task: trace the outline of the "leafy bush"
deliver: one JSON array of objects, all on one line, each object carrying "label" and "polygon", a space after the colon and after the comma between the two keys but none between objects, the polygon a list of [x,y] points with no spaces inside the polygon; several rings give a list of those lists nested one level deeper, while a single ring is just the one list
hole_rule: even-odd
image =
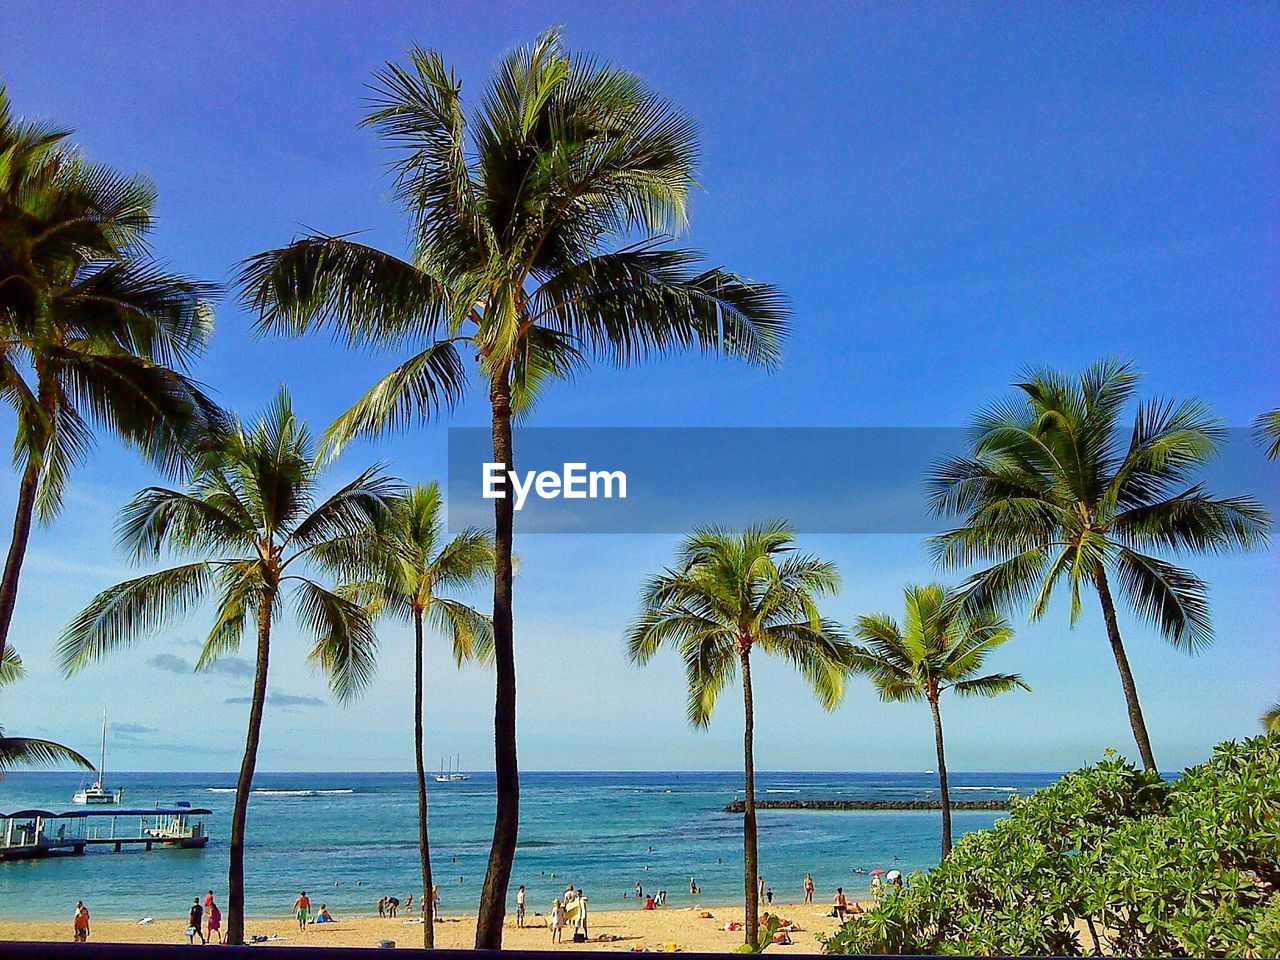
[{"label": "leafy bush", "polygon": [[1190,769],[1170,784],[1109,752],[1098,765],[1069,774],[1052,786],[1014,803],[1011,815],[988,830],[967,834],[940,867],[910,876],[907,888],[852,921],[826,943],[828,953],[861,953],[1082,956],[1087,955],[1251,957],[1280,954],[1280,735],[1220,744],[1209,761]]}]

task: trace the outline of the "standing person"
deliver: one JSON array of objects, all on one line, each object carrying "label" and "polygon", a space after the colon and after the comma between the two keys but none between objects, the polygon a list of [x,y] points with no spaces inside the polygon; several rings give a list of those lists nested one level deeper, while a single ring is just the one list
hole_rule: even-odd
[{"label": "standing person", "polygon": [[432,899],[432,914],[438,921],[439,919],[440,897],[438,885],[433,885],[431,893]]},{"label": "standing person", "polygon": [[309,911],[311,904],[304,889],[295,900],[293,906],[299,929],[299,931],[305,933]]},{"label": "standing person", "polygon": [[804,897],[803,902],[806,904],[812,904],[815,890],[815,885],[811,874],[806,873],[803,884]]},{"label": "standing person", "polygon": [[413,906],[414,898],[414,894],[410,893],[407,897],[405,901],[406,910],[411,911]]},{"label": "standing person", "polygon": [[585,942],[588,938],[588,900],[585,896],[583,891],[580,887],[576,892],[576,901],[578,909],[576,924],[577,929],[574,936],[575,942],[579,942],[578,937],[580,932],[582,938],[581,942]]},{"label": "standing person", "polygon": [[635,895],[638,900],[643,901],[643,888],[641,882],[636,882],[635,887]]},{"label": "standing person", "polygon": [[557,943],[562,942],[562,933],[565,917],[565,910],[561,901],[558,899],[554,901],[549,920],[549,924],[551,931],[551,943]]},{"label": "standing person", "polygon": [[400,902],[398,898],[394,897],[388,897],[386,903],[388,916],[394,918],[398,916],[398,909]]},{"label": "standing person", "polygon": [[763,900],[765,892],[765,882],[762,875],[758,875],[757,880],[757,886],[758,900]]},{"label": "standing person", "polygon": [[74,942],[87,942],[90,932],[90,912],[82,900],[78,900],[76,906],[73,918],[73,936]]},{"label": "standing person", "polygon": [[700,891],[695,878],[691,876],[689,883],[689,889],[690,895],[698,895]]},{"label": "standing person", "polygon": [[847,899],[843,891],[842,887],[838,887],[833,901],[834,907],[833,912],[840,922],[844,923],[847,914],[848,906]]},{"label": "standing person", "polygon": [[206,913],[208,932],[208,938],[211,942],[216,935],[219,944],[223,943],[223,939],[220,931],[221,923],[221,912],[219,908],[212,898],[208,898],[205,913]]},{"label": "standing person", "polygon": [[767,904],[771,905],[773,901],[773,893],[771,885],[766,887],[765,897]]},{"label": "standing person", "polygon": [[879,903],[883,892],[883,883],[880,873],[874,873],[871,879],[870,887],[873,898]]},{"label": "standing person", "polygon": [[208,944],[202,929],[204,911],[198,898],[193,898],[193,902],[189,912],[188,926],[186,932],[189,939],[189,944],[194,944],[194,940],[198,935],[203,945]]},{"label": "standing person", "polygon": [[379,917],[385,917],[386,896],[380,898],[377,904],[378,913]]},{"label": "standing person", "polygon": [[526,914],[526,889],[524,885],[520,885],[516,894],[516,922],[517,928],[523,928]]}]

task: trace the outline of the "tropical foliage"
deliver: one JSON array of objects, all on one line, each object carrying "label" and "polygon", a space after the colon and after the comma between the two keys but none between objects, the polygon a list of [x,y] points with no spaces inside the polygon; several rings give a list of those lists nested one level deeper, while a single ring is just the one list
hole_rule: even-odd
[{"label": "tropical foliage", "polygon": [[1254,430],[1255,436],[1264,449],[1269,460],[1280,458],[1280,408],[1260,415],[1254,423]]},{"label": "tropical foliage", "polygon": [[906,587],[904,624],[900,626],[890,615],[880,614],[859,617],[853,633],[866,644],[851,651],[853,668],[870,676],[884,701],[925,701],[930,705],[934,726],[942,816],[941,854],[945,859],[952,847],[951,809],[940,707],[941,694],[949,690],[960,696],[993,697],[1014,689],[1030,689],[1018,674],[996,673],[981,675],[988,655],[1014,636],[1005,618],[992,611],[965,612],[956,601],[956,594],[939,584]]},{"label": "tropical foliage", "polygon": [[997,956],[1141,956],[1254,957],[1280,955],[1280,837],[1274,828],[1280,813],[1280,737],[1266,736],[1221,744],[1208,762],[1191,768],[1172,784],[1113,755],[1015,803],[1011,816],[987,830],[966,834],[939,868],[909,877],[907,887],[851,922],[826,944],[829,953]]},{"label": "tropical foliage", "polygon": [[745,943],[759,946],[758,859],[754,780],[754,708],[750,656],[755,651],[787,660],[802,674],[825,709],[834,709],[842,697],[851,648],[837,624],[820,616],[817,599],[835,592],[840,582],[835,566],[810,555],[795,553],[795,537],[789,525],[779,520],[749,527],[740,535],[715,527],[696,530],[683,542],[675,565],[647,582],[642,596],[642,612],[627,631],[628,652],[633,661],[644,665],[665,646],[674,648],[686,664],[689,722],[697,728],[709,725],[721,690],[737,676],[742,682],[745,721],[744,742],[745,803],[744,824]]},{"label": "tropical foliage", "polygon": [[1157,555],[1211,553],[1265,544],[1269,522],[1267,512],[1251,497],[1214,498],[1195,477],[1202,466],[1215,456],[1226,430],[1199,401],[1154,400],[1138,403],[1130,430],[1124,431],[1121,420],[1135,393],[1137,375],[1128,364],[1102,361],[1075,378],[1049,370],[1032,371],[1018,386],[1020,395],[997,403],[974,420],[969,454],[940,463],[931,471],[932,502],[937,514],[962,518],[962,525],[933,539],[935,558],[946,569],[987,565],[963,583],[965,607],[977,610],[1005,606],[1027,606],[1033,619],[1043,616],[1056,587],[1067,584],[1072,622],[1080,615],[1084,590],[1096,591],[1126,699],[1131,727],[1146,770],[1157,768],[1120,630],[1112,587],[1117,585],[1130,608],[1176,648],[1192,653],[1213,641],[1207,585],[1193,572]]},{"label": "tropical foliage", "polygon": [[213,329],[208,300],[215,288],[172,272],[151,256],[146,243],[154,224],[155,187],[142,176],[125,177],[105,166],[91,164],[64,142],[70,132],[14,119],[5,89],[0,88],[0,396],[13,408],[17,424],[14,453],[20,476],[13,535],[0,585],[0,656],[6,645],[33,516],[45,521],[57,514],[69,472],[86,457],[92,445],[94,424],[116,435],[163,469],[178,469],[187,450],[221,422],[220,413],[198,385],[182,372],[203,349]]},{"label": "tropical foliage", "polygon": [[471,528],[447,539],[444,527],[444,502],[436,482],[413,488],[390,501],[385,525],[377,537],[361,535],[326,546],[327,560],[348,571],[351,581],[344,592],[363,603],[373,616],[389,616],[412,624],[414,631],[415,684],[414,703],[414,733],[418,802],[419,847],[422,889],[427,894],[423,904],[424,948],[434,947],[434,909],[427,812],[426,773],[423,752],[424,636],[426,625],[448,637],[454,659],[459,666],[469,661],[491,662],[493,651],[492,621],[470,605],[446,594],[477,585],[493,574],[493,546],[485,533]]},{"label": "tropical foliage", "polygon": [[245,826],[266,697],[272,631],[286,599],[291,600],[298,625],[314,639],[308,658],[328,674],[333,695],[343,701],[353,696],[373,678],[377,644],[368,613],[357,601],[307,575],[309,569],[323,573],[338,566],[330,558],[354,538],[375,536],[385,523],[392,498],[400,492],[399,485],[372,467],[321,500],[322,467],[307,426],[294,415],[288,394],[283,389],[261,419],[253,424],[235,423],[222,440],[198,459],[186,489],[147,488],[125,506],[119,525],[119,541],[138,561],[159,559],[166,551],[193,558],[189,563],[146,574],[104,590],[68,625],[59,648],[59,664],[67,675],[158,630],[208,599],[214,603],[214,621],[195,669],[199,670],[238,650],[246,630],[256,629],[256,660],[247,736],[232,815],[230,849],[228,943],[243,942]]},{"label": "tropical foliage", "polygon": [[[43,739],[6,736],[2,727],[0,727],[0,777],[6,771],[17,767],[50,766],[62,764],[73,764],[88,769],[93,769],[92,763],[71,748]],[[8,646],[0,656],[0,689],[24,678],[25,672],[20,656],[12,646]]]},{"label": "tropical foliage", "polygon": [[[326,441],[335,451],[354,436],[377,437],[450,409],[461,399],[468,381],[465,359],[472,358],[490,399],[494,463],[512,465],[512,418],[527,413],[548,383],[569,377],[592,359],[624,364],[685,347],[732,355],[769,367],[777,361],[788,311],[776,289],[700,263],[699,254],[667,245],[662,238],[683,228],[698,154],[694,123],[635,76],[587,55],[568,53],[554,31],[502,60],[474,111],[465,109],[459,80],[438,53],[414,49],[406,66],[390,64],[375,77],[373,104],[366,120],[396,152],[396,192],[411,225],[412,250],[404,260],[344,236],[313,235],[250,259],[240,276],[247,304],[260,315],[259,328],[297,336],[324,327],[344,342],[410,350],[408,355],[331,426]],[[495,498],[494,638],[496,675],[495,758],[498,798],[491,856],[482,893],[476,947],[498,948],[518,827],[519,784],[515,734],[515,670],[512,617],[514,511],[510,497]]]}]

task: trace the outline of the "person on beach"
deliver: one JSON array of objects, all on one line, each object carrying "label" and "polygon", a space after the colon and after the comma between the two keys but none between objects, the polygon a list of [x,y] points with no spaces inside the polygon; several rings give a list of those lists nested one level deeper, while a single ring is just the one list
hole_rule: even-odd
[{"label": "person on beach", "polygon": [[762,875],[758,875],[757,880],[758,896],[758,900],[763,900],[765,893],[765,882]]},{"label": "person on beach", "polygon": [[523,928],[525,925],[526,907],[526,889],[524,885],[520,885],[516,894],[516,922],[517,928]]},{"label": "person on beach", "polygon": [[689,886],[690,895],[696,896],[700,893],[700,889],[697,884],[695,877],[690,877]]},{"label": "person on beach", "polygon": [[406,910],[411,911],[413,906],[414,898],[414,894],[410,893],[407,897],[405,901]]},{"label": "person on beach", "polygon": [[438,885],[433,885],[431,893],[432,897],[432,913],[438,920],[439,914],[440,900],[439,887]]},{"label": "person on beach", "polygon": [[881,900],[883,893],[883,882],[880,874],[876,873],[871,877],[870,889],[873,897],[877,902]]},{"label": "person on beach", "polygon": [[295,900],[293,906],[299,929],[300,932],[305,933],[309,913],[311,904],[304,889]]},{"label": "person on beach", "polygon": [[842,887],[838,887],[833,902],[833,914],[842,924],[845,921],[848,909],[848,902]]},{"label": "person on beach", "polygon": [[386,904],[387,915],[392,918],[397,917],[400,903],[399,899],[394,897],[387,897]]},{"label": "person on beach", "polygon": [[574,942],[585,942],[588,938],[588,900],[580,887],[576,892],[577,915],[575,925]]},{"label": "person on beach", "polygon": [[208,943],[202,930],[203,918],[203,910],[199,898],[193,898],[193,902],[189,912],[189,919],[186,933],[189,939],[189,944],[194,944],[194,939],[198,936],[204,946]]},{"label": "person on beach", "polygon": [[554,943],[562,942],[562,933],[565,917],[565,910],[561,900],[555,899],[553,903],[548,919],[548,923],[551,933],[551,942]]},{"label": "person on beach", "polygon": [[328,910],[326,904],[322,903],[316,915],[315,920],[315,924],[326,923],[330,923],[334,922],[334,918]]},{"label": "person on beach", "polygon": [[765,897],[767,904],[771,905],[773,902],[773,898],[774,896],[771,885],[766,887]]},{"label": "person on beach", "polygon": [[90,932],[90,912],[82,900],[78,900],[76,906],[73,918],[73,936],[74,942],[87,942]]},{"label": "person on beach", "polygon": [[803,902],[807,904],[812,904],[815,890],[815,885],[811,874],[806,873],[803,884],[804,897]]},{"label": "person on beach", "polygon": [[377,905],[378,913],[379,917],[385,917],[386,897],[379,898]]},{"label": "person on beach", "polygon": [[223,939],[220,931],[221,923],[221,912],[216,903],[211,897],[208,897],[205,911],[207,922],[208,936],[208,940],[212,941],[216,935],[218,944],[223,944]]}]

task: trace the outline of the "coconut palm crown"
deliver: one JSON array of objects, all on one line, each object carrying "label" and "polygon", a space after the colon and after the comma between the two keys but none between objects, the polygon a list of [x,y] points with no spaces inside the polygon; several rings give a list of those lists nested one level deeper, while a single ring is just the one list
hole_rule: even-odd
[{"label": "coconut palm crown", "polygon": [[1177,649],[1193,652],[1213,641],[1206,583],[1190,570],[1162,557],[1255,548],[1266,543],[1270,517],[1251,496],[1215,497],[1196,479],[1198,471],[1217,454],[1226,430],[1198,400],[1155,400],[1138,403],[1128,430],[1121,420],[1134,395],[1138,376],[1128,363],[1104,360],[1075,377],[1048,370],[1032,370],[1017,387],[1020,394],[996,404],[973,421],[969,454],[937,464],[930,476],[932,504],[938,515],[960,517],[963,524],[933,539],[934,558],[945,568],[984,567],[963,583],[963,603],[974,609],[1012,605],[1027,606],[1033,619],[1043,616],[1058,585],[1068,588],[1072,623],[1080,616],[1085,589],[1096,591],[1127,703],[1130,722],[1145,768],[1155,771],[1156,763],[1119,628],[1113,584],[1131,609]]},{"label": "coconut palm crown", "polygon": [[[294,335],[325,328],[347,344],[407,351],[407,356],[332,425],[325,440],[335,450],[355,436],[377,437],[450,410],[465,394],[470,359],[489,398],[494,462],[512,469],[512,418],[527,413],[548,383],[569,378],[593,359],[623,365],[688,347],[771,367],[778,361],[789,312],[778,290],[705,263],[697,252],[669,245],[667,238],[685,228],[699,152],[694,122],[634,75],[584,54],[568,52],[554,30],[505,57],[471,110],[464,105],[460,81],[438,53],[414,48],[406,65],[389,64],[376,75],[367,122],[395,152],[396,195],[409,220],[410,251],[400,258],[346,236],[312,235],[249,259],[239,277],[247,305],[259,315],[259,329]],[[495,766],[497,800],[492,849],[481,895],[475,946],[500,948],[519,814],[512,603],[514,509],[509,495],[494,499]]]},{"label": "coconut palm crown", "polygon": [[956,593],[938,584],[906,587],[903,625],[885,613],[859,617],[852,632],[865,643],[851,651],[853,668],[870,676],[883,701],[928,701],[933,715],[942,813],[942,857],[949,855],[952,845],[951,809],[940,708],[940,695],[949,690],[960,696],[993,697],[1014,689],[1030,690],[1019,674],[982,673],[988,655],[1013,637],[1013,632],[1005,618],[992,610],[967,613],[955,601]]},{"label": "coconut palm crown", "polygon": [[744,829],[745,943],[759,945],[756,822],[754,779],[754,701],[751,674],[751,654],[755,651],[787,660],[805,678],[823,708],[832,710],[842,698],[851,649],[839,626],[821,616],[816,600],[837,590],[840,578],[834,565],[809,555],[795,553],[795,537],[787,522],[774,521],[750,527],[739,535],[713,526],[695,531],[682,543],[676,564],[648,581],[643,591],[641,615],[629,626],[626,641],[631,660],[644,665],[663,647],[672,647],[684,661],[687,675],[688,719],[696,728],[709,725],[721,691],[738,676],[742,681],[745,717],[744,748],[745,794]]},{"label": "coconut palm crown", "polygon": [[306,423],[297,418],[283,388],[260,420],[253,424],[235,423],[217,447],[204,452],[184,489],[152,487],[141,492],[124,509],[118,527],[119,540],[139,560],[155,560],[171,552],[192,561],[143,575],[104,590],[67,626],[57,656],[66,675],[156,632],[205,601],[212,601],[214,619],[195,669],[200,670],[237,651],[247,630],[256,631],[256,660],[247,737],[232,817],[230,847],[228,943],[243,941],[243,870],[245,826],[266,697],[272,630],[286,601],[291,601],[296,620],[313,642],[307,658],[327,673],[334,697],[345,702],[372,680],[378,646],[368,614],[359,603],[314,577],[332,568],[325,558],[334,543],[378,535],[400,485],[373,466],[325,497],[322,492],[323,470]]}]

